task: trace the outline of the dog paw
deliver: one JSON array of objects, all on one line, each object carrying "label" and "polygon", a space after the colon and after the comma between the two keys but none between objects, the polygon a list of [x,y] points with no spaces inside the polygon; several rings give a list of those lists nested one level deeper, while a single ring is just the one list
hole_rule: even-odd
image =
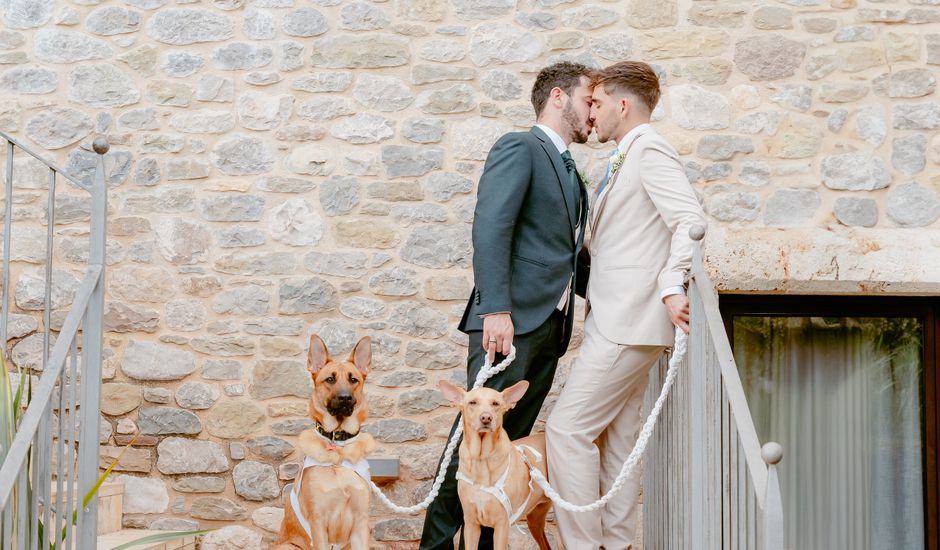
[{"label": "dog paw", "polygon": [[353,462],[357,462],[370,454],[377,448],[377,444],[371,434],[363,432],[360,432],[357,443],[355,447],[355,457],[348,457],[349,460]]}]

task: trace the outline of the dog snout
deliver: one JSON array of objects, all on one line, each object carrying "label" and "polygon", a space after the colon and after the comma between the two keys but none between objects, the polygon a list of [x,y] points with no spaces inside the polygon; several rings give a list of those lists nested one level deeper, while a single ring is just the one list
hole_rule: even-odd
[{"label": "dog snout", "polygon": [[350,392],[339,392],[331,397],[328,403],[327,409],[333,416],[348,416],[352,414],[355,408],[356,402],[355,396]]},{"label": "dog snout", "polygon": [[486,412],[487,413],[482,413],[480,416],[480,420],[481,424],[485,426],[489,426],[492,422],[494,416],[490,413]]}]

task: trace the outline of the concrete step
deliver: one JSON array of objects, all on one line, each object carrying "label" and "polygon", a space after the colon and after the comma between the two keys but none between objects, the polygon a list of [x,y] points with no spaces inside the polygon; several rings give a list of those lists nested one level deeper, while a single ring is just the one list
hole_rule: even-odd
[{"label": "concrete step", "polygon": [[[97,550],[110,550],[115,547],[147,536],[165,533],[165,531],[142,530],[136,529],[126,529],[98,536]],[[147,544],[132,547],[133,550],[196,550],[196,536],[189,536],[176,539],[171,541]]]}]

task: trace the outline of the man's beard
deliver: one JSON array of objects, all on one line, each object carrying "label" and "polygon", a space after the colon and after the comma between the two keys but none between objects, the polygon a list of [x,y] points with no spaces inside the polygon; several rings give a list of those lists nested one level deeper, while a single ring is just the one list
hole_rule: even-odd
[{"label": "man's beard", "polygon": [[571,136],[571,141],[575,143],[583,143],[587,142],[590,132],[590,128],[586,133],[584,130],[584,124],[578,120],[578,116],[573,109],[569,100],[562,113],[564,121],[569,125]]}]

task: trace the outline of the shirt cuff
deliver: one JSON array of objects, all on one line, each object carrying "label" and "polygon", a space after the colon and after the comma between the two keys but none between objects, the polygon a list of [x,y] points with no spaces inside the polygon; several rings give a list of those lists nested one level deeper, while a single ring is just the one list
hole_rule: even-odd
[{"label": "shirt cuff", "polygon": [[481,318],[485,318],[489,316],[501,314],[511,314],[511,312],[509,311],[504,311],[500,312],[491,312],[483,314],[481,314],[477,315]]},{"label": "shirt cuff", "polygon": [[669,296],[678,294],[685,295],[685,291],[683,286],[677,286],[673,286],[665,288],[661,291],[660,297],[662,301]]}]

